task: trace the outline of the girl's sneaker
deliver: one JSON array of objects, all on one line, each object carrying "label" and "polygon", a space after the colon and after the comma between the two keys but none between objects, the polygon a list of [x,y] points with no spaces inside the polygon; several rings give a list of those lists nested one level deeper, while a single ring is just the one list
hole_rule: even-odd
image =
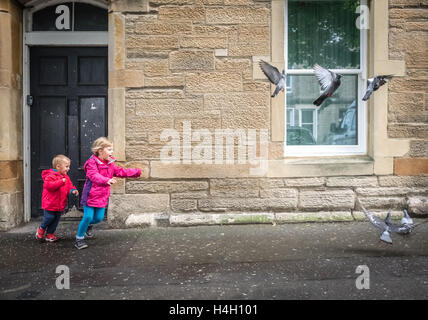
[{"label": "girl's sneaker", "polygon": [[45,229],[43,229],[39,227],[37,231],[35,236],[37,240],[41,241],[45,239]]},{"label": "girl's sneaker", "polygon": [[93,238],[94,236],[93,226],[91,225],[89,225],[85,234],[85,238]]},{"label": "girl's sneaker", "polygon": [[57,236],[56,238],[55,234],[47,234],[45,240],[48,242],[54,242],[58,241]]},{"label": "girl's sneaker", "polygon": [[80,250],[81,249],[87,248],[89,246],[85,243],[84,239],[76,239],[75,243],[75,247]]}]

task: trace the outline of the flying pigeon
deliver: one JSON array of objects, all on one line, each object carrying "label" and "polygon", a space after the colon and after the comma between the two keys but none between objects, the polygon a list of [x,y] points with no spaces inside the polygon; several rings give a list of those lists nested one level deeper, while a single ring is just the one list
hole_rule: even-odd
[{"label": "flying pigeon", "polygon": [[388,82],[392,77],[392,75],[381,75],[373,78],[368,79],[367,84],[367,90],[362,100],[365,101],[367,101],[373,92],[374,91],[378,90],[380,87],[381,86]]},{"label": "flying pigeon", "polygon": [[392,232],[402,235],[410,234],[414,228],[415,228],[422,223],[415,224],[408,214],[406,210],[404,210],[404,215],[401,221],[401,225],[394,224],[390,222],[390,212],[389,210],[386,217],[384,221],[378,217],[374,216],[373,214],[368,211],[361,205],[364,213],[371,223],[373,225],[382,231],[380,239],[387,243],[392,244],[391,233]]},{"label": "flying pigeon", "polygon": [[272,83],[276,85],[276,88],[274,92],[271,96],[272,98],[276,96],[280,91],[284,91],[286,84],[286,76],[285,71],[283,68],[282,75],[277,68],[262,60],[260,60],[259,65],[264,74],[265,74],[270,81]]},{"label": "flying pigeon", "polygon": [[317,78],[323,92],[319,98],[313,102],[314,105],[319,106],[322,104],[325,99],[332,96],[335,91],[337,90],[341,83],[340,79],[342,76],[322,67],[317,64],[316,63],[314,67],[315,75]]}]

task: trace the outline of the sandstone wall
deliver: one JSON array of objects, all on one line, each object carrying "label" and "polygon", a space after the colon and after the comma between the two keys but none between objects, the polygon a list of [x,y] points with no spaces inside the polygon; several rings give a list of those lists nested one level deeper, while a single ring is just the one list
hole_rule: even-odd
[{"label": "sandstone wall", "polygon": [[389,0],[389,8],[390,28],[389,37],[390,59],[406,60],[406,77],[393,79],[389,87],[388,133],[391,138],[411,138],[411,150],[404,158],[395,159],[395,173],[402,175],[414,174],[420,172],[428,173],[428,1],[418,0]]},{"label": "sandstone wall", "polygon": [[[126,82],[116,75],[112,81],[125,83],[125,109],[126,165],[144,168],[144,179],[129,179],[116,186],[110,202],[109,221],[112,226],[215,224],[222,223],[280,223],[294,221],[347,221],[364,219],[357,199],[366,207],[379,213],[385,213],[389,208],[397,218],[405,207],[418,214],[426,213],[426,200],[428,192],[428,177],[420,173],[426,172],[427,142],[426,40],[427,6],[421,1],[390,0],[390,59],[406,59],[407,77],[393,80],[390,85],[389,136],[396,138],[412,138],[411,151],[406,157],[395,161],[396,176],[336,176],[305,178],[265,178],[248,176],[247,167],[233,166],[218,168],[208,165],[189,165],[180,173],[169,171],[159,161],[161,149],[167,143],[159,138],[162,130],[169,128],[181,131],[185,120],[191,121],[192,129],[206,128],[212,133],[219,128],[268,129],[270,136],[272,119],[270,93],[271,88],[267,80],[256,80],[252,74],[259,71],[256,61],[261,58],[271,59],[271,2],[267,0],[164,0],[140,1],[120,0],[110,4],[119,38],[123,31],[123,41],[119,39],[114,43],[123,45],[118,50],[125,53],[114,59],[115,65],[124,66],[121,76],[131,75]],[[283,157],[283,143],[269,141],[269,160]],[[412,170],[417,162],[420,166],[418,170]]]},{"label": "sandstone wall", "polygon": [[12,0],[1,0],[0,5],[0,121],[0,231],[9,229],[23,222],[24,215],[23,208],[23,183],[22,150],[22,75],[22,12]]}]

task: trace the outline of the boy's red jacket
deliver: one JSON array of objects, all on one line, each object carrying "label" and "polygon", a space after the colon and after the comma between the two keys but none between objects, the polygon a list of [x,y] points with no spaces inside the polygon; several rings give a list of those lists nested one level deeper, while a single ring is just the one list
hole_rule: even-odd
[{"label": "boy's red jacket", "polygon": [[[53,169],[50,169],[42,171],[42,177],[44,182],[43,186],[42,201],[42,209],[50,211],[64,211],[67,203],[67,197],[71,190],[76,189],[72,183],[68,175],[63,175],[59,172]],[[67,179],[63,182],[63,178]]]}]

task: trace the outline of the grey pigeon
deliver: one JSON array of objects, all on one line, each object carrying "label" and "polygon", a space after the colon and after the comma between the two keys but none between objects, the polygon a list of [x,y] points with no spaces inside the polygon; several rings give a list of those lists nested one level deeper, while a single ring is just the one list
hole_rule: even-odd
[{"label": "grey pigeon", "polygon": [[392,77],[392,75],[381,75],[373,78],[368,79],[367,84],[367,90],[362,100],[365,101],[367,101],[373,92],[374,91],[378,90],[380,87],[381,86],[388,82]]},{"label": "grey pigeon", "polygon": [[342,75],[335,73],[316,64],[314,67],[315,75],[317,78],[323,92],[319,98],[313,102],[314,105],[319,106],[322,104],[325,99],[332,96],[334,92],[338,89],[341,83],[340,79],[341,79]]},{"label": "grey pigeon", "polygon": [[389,210],[386,217],[384,221],[378,217],[377,217],[368,211],[360,204],[362,208],[364,213],[371,223],[373,225],[382,231],[380,239],[387,243],[392,244],[391,233],[392,232],[402,235],[405,235],[411,233],[413,229],[420,225],[422,223],[415,224],[408,214],[406,210],[404,210],[404,216],[401,221],[401,225],[394,224],[390,222],[390,212]]},{"label": "grey pigeon", "polygon": [[275,91],[274,92],[271,96],[271,97],[275,97],[280,91],[284,91],[286,84],[286,76],[285,71],[283,68],[282,75],[277,68],[262,60],[260,60],[259,65],[264,74],[265,74],[270,81],[272,83],[276,85]]}]

